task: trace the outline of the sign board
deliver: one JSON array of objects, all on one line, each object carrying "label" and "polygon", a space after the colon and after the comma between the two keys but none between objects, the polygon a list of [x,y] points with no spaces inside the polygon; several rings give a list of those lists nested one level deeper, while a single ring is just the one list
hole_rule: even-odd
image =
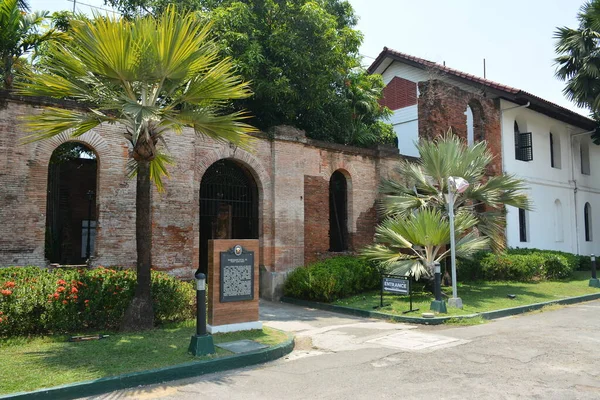
[{"label": "sign board", "polygon": [[242,246],[237,245],[225,252],[220,252],[220,302],[231,302],[249,300],[254,300],[254,252],[245,250]]},{"label": "sign board", "polygon": [[410,291],[410,286],[409,279],[405,278],[400,278],[382,277],[382,287],[383,291],[388,292],[407,295]]}]

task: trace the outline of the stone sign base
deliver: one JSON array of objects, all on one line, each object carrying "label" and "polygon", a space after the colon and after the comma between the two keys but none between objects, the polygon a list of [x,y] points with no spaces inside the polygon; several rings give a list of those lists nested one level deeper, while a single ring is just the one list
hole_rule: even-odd
[{"label": "stone sign base", "polygon": [[245,330],[262,329],[262,324],[259,320],[259,270],[258,266],[259,254],[259,242],[255,239],[219,239],[208,241],[208,320],[207,329],[209,333],[231,332]]}]

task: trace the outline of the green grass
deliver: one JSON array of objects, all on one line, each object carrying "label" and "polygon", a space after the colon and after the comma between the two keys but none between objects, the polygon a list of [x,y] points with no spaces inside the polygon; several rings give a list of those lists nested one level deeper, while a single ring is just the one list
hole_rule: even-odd
[{"label": "green grass", "polygon": [[[463,300],[463,309],[448,308],[448,315],[464,315],[513,307],[571,297],[588,294],[598,293],[600,289],[588,287],[590,272],[582,271],[576,271],[571,279],[558,281],[546,281],[535,283],[481,281],[477,282],[457,283],[458,295]],[[372,291],[336,301],[332,304],[368,310],[373,310],[380,302],[379,291]],[[401,296],[384,294],[384,307],[375,311],[400,315],[409,309],[409,296]],[[423,290],[418,283],[413,286],[413,309],[419,308],[419,312],[404,314],[408,316],[419,316],[423,312],[429,312],[430,303],[433,299],[431,293]],[[446,294],[451,295],[451,287],[442,288]],[[516,294],[516,299],[508,299],[507,294]]]},{"label": "green grass", "polygon": [[[27,391],[70,383],[174,365],[197,360],[217,358],[232,354],[224,349],[216,348],[217,353],[210,356],[194,357],[186,353],[192,336],[195,332],[195,321],[187,321],[140,333],[122,334],[111,334],[109,338],[101,340],[72,343],[66,342],[67,336],[58,336],[31,338],[13,338],[0,340],[0,395],[14,392]],[[282,343],[288,337],[285,333],[265,327],[261,330],[247,331],[213,335],[215,344],[243,339],[250,339],[270,346]]]}]

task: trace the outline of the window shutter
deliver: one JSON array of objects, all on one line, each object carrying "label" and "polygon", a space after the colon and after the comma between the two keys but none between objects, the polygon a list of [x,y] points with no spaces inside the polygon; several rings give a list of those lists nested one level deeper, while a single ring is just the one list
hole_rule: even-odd
[{"label": "window shutter", "polygon": [[519,133],[518,136],[519,148],[518,155],[518,159],[522,161],[533,161],[532,136],[532,132],[526,132],[524,133]]}]

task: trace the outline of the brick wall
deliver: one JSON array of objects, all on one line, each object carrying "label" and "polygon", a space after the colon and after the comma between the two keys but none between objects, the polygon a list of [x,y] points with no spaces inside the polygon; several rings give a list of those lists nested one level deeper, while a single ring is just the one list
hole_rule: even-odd
[{"label": "brick wall", "polygon": [[395,110],[417,104],[417,85],[416,83],[400,77],[394,77],[386,86],[383,90],[383,95],[379,102],[382,106],[386,106],[392,110]]},{"label": "brick wall", "polygon": [[483,139],[487,141],[488,146],[494,157],[489,169],[490,175],[498,175],[502,173],[500,111],[498,102],[485,97],[485,92],[471,92],[438,80],[419,82],[418,116],[419,120],[419,137],[431,138],[445,134],[450,127],[454,133],[466,141],[467,137],[467,127],[466,110],[469,105],[474,113],[474,137],[476,141]]},{"label": "brick wall", "polygon": [[[152,192],[153,232],[152,260],[154,266],[179,277],[190,278],[199,265],[200,240],[199,217],[199,196],[201,179],[208,167],[220,159],[228,158],[245,167],[255,180],[258,190],[260,267],[279,292],[283,276],[291,270],[327,252],[329,247],[329,178],[338,169],[346,176],[348,187],[348,218],[349,248],[356,250],[373,240],[377,186],[381,178],[387,176],[399,158],[397,151],[357,148],[307,139],[301,131],[287,127],[279,127],[272,132],[274,139],[258,133],[252,151],[246,151],[199,136],[189,129],[185,129],[182,135],[166,135],[167,144],[177,163],[169,168],[171,177],[165,180],[165,192]],[[48,162],[53,151],[61,144],[72,139],[66,134],[45,141],[25,145],[19,144],[26,134],[19,124],[20,116],[42,112],[43,102],[5,96],[0,111],[0,266],[33,264],[45,266],[44,243]],[[96,211],[98,226],[94,265],[135,266],[135,181],[127,178],[128,142],[122,137],[123,127],[116,125],[103,125],[76,139],[93,149],[98,157]]]}]

